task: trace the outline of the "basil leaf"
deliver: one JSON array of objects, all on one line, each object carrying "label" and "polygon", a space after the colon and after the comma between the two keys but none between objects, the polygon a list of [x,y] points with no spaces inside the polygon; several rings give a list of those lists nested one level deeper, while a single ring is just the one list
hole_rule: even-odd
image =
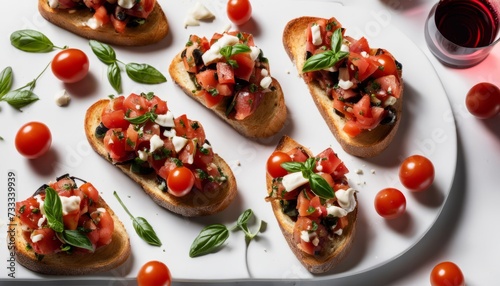
[{"label": "basil leaf", "polygon": [[215,224],[207,226],[203,229],[193,242],[190,249],[189,254],[190,257],[195,257],[210,253],[220,246],[226,241],[229,236],[229,231],[225,225],[221,224]]},{"label": "basil leaf", "polygon": [[239,217],[237,221],[237,225],[241,227],[246,227],[246,225],[248,221],[252,216],[253,215],[253,211],[250,209],[248,209],[242,213]]},{"label": "basil leaf", "polygon": [[310,176],[309,181],[311,188],[312,192],[321,198],[328,199],[334,198],[335,197],[333,189],[331,187],[323,177],[315,173],[311,173]]},{"label": "basil leaf", "polygon": [[108,45],[95,40],[90,40],[89,43],[93,52],[98,58],[100,60],[107,65],[113,64],[117,61],[116,58],[116,54],[114,50],[111,46]]},{"label": "basil leaf", "polygon": [[307,159],[304,164],[305,169],[313,171],[316,163],[316,159],[311,157]]},{"label": "basil leaf", "polygon": [[219,52],[223,57],[227,59],[228,58],[231,56],[232,50],[232,46],[225,46],[221,48]]},{"label": "basil leaf", "polygon": [[240,53],[251,52],[251,50],[249,46],[244,44],[235,44],[234,46],[233,44],[231,51],[231,55],[235,55]]},{"label": "basil leaf", "polygon": [[160,73],[157,69],[147,64],[128,63],[126,66],[126,72],[129,77],[133,80],[139,83],[152,84],[156,84],[166,82],[167,80],[164,75]]},{"label": "basil leaf", "polygon": [[0,99],[9,91],[12,85],[12,80],[13,76],[12,69],[11,67],[7,67],[1,71],[0,74]]},{"label": "basil leaf", "polygon": [[126,212],[129,215],[133,222],[133,226],[137,234],[145,241],[149,244],[157,246],[161,246],[162,244],[151,225],[147,221],[147,220],[141,217],[134,218],[128,209],[124,204],[118,195],[116,191],[113,192],[114,195]]},{"label": "basil leaf", "polygon": [[153,228],[148,222],[147,220],[141,217],[137,217],[133,219],[133,226],[137,234],[146,242],[151,245],[157,246],[161,246],[162,244],[160,240],[155,232]]},{"label": "basil leaf", "polygon": [[115,62],[114,62],[109,65],[107,71],[108,75],[108,80],[111,85],[117,93],[121,93],[121,78],[120,69],[117,63]]},{"label": "basil leaf", "polygon": [[53,50],[54,46],[52,42],[42,33],[34,30],[27,29],[21,30],[13,32],[10,37],[11,44],[18,49],[26,52],[43,53],[49,52]]},{"label": "basil leaf", "polygon": [[335,56],[335,52],[331,50],[329,50],[322,53],[316,54],[307,59],[302,69],[302,72],[307,72],[325,69],[329,68],[335,65],[336,62],[338,61]]},{"label": "basil leaf", "polygon": [[153,122],[155,121],[158,115],[153,112],[148,112],[144,114],[133,118],[127,117],[124,118],[131,123],[136,125],[144,123],[149,120]]},{"label": "basil leaf", "polygon": [[64,230],[63,218],[62,209],[62,203],[60,198],[56,191],[50,187],[46,187],[45,192],[44,209],[48,224],[50,228],[57,232],[63,232]]},{"label": "basil leaf", "polygon": [[284,162],[286,163],[282,163],[281,166],[283,168],[290,173],[296,172],[300,172],[304,170],[304,164],[300,162]]},{"label": "basil leaf", "polygon": [[332,50],[336,53],[340,52],[341,51],[342,41],[342,30],[343,29],[339,28],[333,33],[331,40],[331,50]]},{"label": "basil leaf", "polygon": [[19,110],[24,107],[33,102],[39,100],[38,96],[35,94],[30,90],[15,90],[10,92],[9,92],[2,97],[1,100],[6,102],[15,108]]},{"label": "basil leaf", "polygon": [[93,252],[95,250],[93,247],[91,242],[88,237],[84,234],[77,230],[65,230],[62,232],[56,233],[57,237],[65,243],[70,245],[76,247],[89,250]]}]

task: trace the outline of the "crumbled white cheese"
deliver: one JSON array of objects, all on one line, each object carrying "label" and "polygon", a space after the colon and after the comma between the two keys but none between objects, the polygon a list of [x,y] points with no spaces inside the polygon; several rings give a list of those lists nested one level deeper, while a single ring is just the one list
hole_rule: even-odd
[{"label": "crumbled white cheese", "polygon": [[143,161],[147,161],[149,156],[147,152],[142,150],[138,150],[138,155],[139,159]]},{"label": "crumbled white cheese", "polygon": [[397,101],[397,99],[393,96],[389,96],[384,100],[383,104],[385,108],[387,106],[394,105]]},{"label": "crumbled white cheese", "polygon": [[343,217],[347,215],[348,213],[347,211],[340,207],[332,205],[328,205],[327,207],[327,211],[328,215],[330,215],[336,217]]},{"label": "crumbled white cheese", "polygon": [[150,147],[149,151],[152,152],[153,152],[157,149],[163,146],[164,146],[164,144],[163,140],[156,134],[152,136],[150,140]]},{"label": "crumbled white cheese", "polygon": [[349,52],[349,46],[345,44],[342,44],[341,47],[341,51],[345,52]]},{"label": "crumbled white cheese", "polygon": [[256,61],[261,51],[261,49],[255,46],[251,46],[249,47],[251,51],[250,54],[250,56],[253,61]]},{"label": "crumbled white cheese", "polygon": [[46,220],[46,218],[44,214],[38,221],[37,224],[38,227],[41,228],[43,224]]},{"label": "crumbled white cheese", "polygon": [[313,45],[317,46],[322,44],[322,40],[320,26],[315,24],[311,26],[312,43]]},{"label": "crumbled white cheese", "polygon": [[350,89],[353,85],[354,85],[352,81],[348,80],[339,79],[338,86],[343,89],[346,90]]},{"label": "crumbled white cheese", "polygon": [[339,204],[342,208],[348,212],[352,212],[354,210],[356,206],[356,202],[355,197],[354,195],[356,191],[352,188],[348,188],[347,190],[340,189],[335,192],[335,197],[336,197]]},{"label": "crumbled white cheese", "polygon": [[199,26],[200,24],[201,23],[190,14],[189,14],[185,17],[184,22],[184,27],[187,28],[189,26]]},{"label": "crumbled white cheese", "polygon": [[61,107],[63,106],[67,106],[69,103],[71,98],[65,89],[62,90],[56,94],[55,93],[54,99],[56,104]]},{"label": "crumbled white cheese", "polygon": [[291,191],[297,188],[302,185],[306,184],[308,181],[308,179],[304,178],[302,174],[302,172],[293,172],[295,173],[290,173],[284,176],[282,180],[283,187],[288,191]]},{"label": "crumbled white cheese", "polygon": [[101,207],[102,208],[97,208],[97,212],[98,211],[102,213],[105,213],[106,211],[106,209]]},{"label": "crumbled white cheese", "polygon": [[49,7],[55,9],[53,8],[58,8],[59,4],[59,1],[57,0],[48,0],[48,3]]},{"label": "crumbled white cheese", "polygon": [[272,82],[272,78],[269,76],[265,76],[267,77],[262,78],[260,82],[260,86],[264,89],[270,88],[268,87],[270,86]]},{"label": "crumbled white cheese", "polygon": [[266,69],[262,69],[261,71],[261,75],[264,77],[269,76],[269,71]]},{"label": "crumbled white cheese", "polygon": [[78,210],[80,209],[80,205],[81,199],[79,196],[72,196],[68,197],[60,196],[61,201],[62,205],[62,214],[65,215],[66,215],[76,210]]},{"label": "crumbled white cheese", "polygon": [[135,0],[118,0],[118,5],[123,8],[126,9],[130,9],[139,1]]},{"label": "crumbled white cheese", "polygon": [[104,24],[96,18],[94,17],[92,17],[87,20],[87,21],[83,23],[83,25],[95,30],[99,28]]},{"label": "crumbled white cheese", "polygon": [[302,230],[300,236],[301,240],[303,240],[305,242],[309,242],[310,240],[310,239],[308,231],[304,230]]},{"label": "crumbled white cheese", "polygon": [[184,147],[187,143],[188,141],[189,140],[185,138],[180,136],[175,136],[173,137],[172,138],[172,142],[174,146],[174,148],[176,152],[180,152]]},{"label": "crumbled white cheese", "polygon": [[341,236],[343,232],[343,229],[339,228],[338,230],[333,233],[339,236]]},{"label": "crumbled white cheese", "polygon": [[155,123],[159,124],[160,126],[167,127],[175,127],[174,116],[171,111],[167,111],[167,113],[165,114],[161,114],[157,115],[156,120],[155,118]]},{"label": "crumbled white cheese", "polygon": [[368,58],[369,56],[369,54],[367,52],[363,51],[361,51],[360,55],[365,58]]},{"label": "crumbled white cheese", "polygon": [[214,18],[215,16],[213,13],[202,4],[200,2],[196,2],[194,7],[193,8],[190,12],[190,15],[192,15],[194,19],[199,20],[205,20]]},{"label": "crumbled white cheese", "polygon": [[35,243],[39,242],[40,241],[44,238],[44,235],[40,233],[39,234],[33,235],[31,237],[32,242]]}]

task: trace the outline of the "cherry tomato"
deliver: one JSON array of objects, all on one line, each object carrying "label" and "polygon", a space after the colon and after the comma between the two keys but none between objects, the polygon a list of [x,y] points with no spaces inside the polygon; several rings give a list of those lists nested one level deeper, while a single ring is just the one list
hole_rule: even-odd
[{"label": "cherry tomato", "polygon": [[442,262],[436,265],[432,270],[430,276],[430,281],[432,286],[464,286],[465,284],[464,280],[464,276],[460,268],[456,264],[452,262],[446,261],[447,262]]},{"label": "cherry tomato", "polygon": [[195,177],[191,170],[184,166],[180,166],[173,169],[169,174],[167,178],[167,185],[169,193],[173,195],[178,197],[183,196],[190,192],[193,187],[195,181]]},{"label": "cherry tomato", "polygon": [[142,266],[137,276],[137,280],[138,286],[171,286],[171,274],[169,268],[163,263],[159,261],[149,261]]},{"label": "cherry tomato", "polygon": [[473,115],[479,118],[483,119],[490,118],[498,114],[500,110],[500,88],[490,83],[486,82],[482,82],[475,85],[470,89],[466,96],[466,106],[469,112]]},{"label": "cherry tomato", "polygon": [[375,208],[378,214],[383,217],[387,219],[394,219],[400,216],[405,212],[406,208],[406,199],[403,193],[397,189],[393,188],[385,188],[378,192],[375,198],[374,203]]},{"label": "cherry tomato", "polygon": [[241,25],[247,22],[251,17],[252,12],[252,8],[251,4],[249,0],[229,0],[227,4],[227,13],[229,18],[233,23],[237,25]]},{"label": "cherry tomato", "polygon": [[33,121],[35,122],[29,122],[22,126],[17,133],[15,139],[15,144],[16,148],[20,154],[27,158],[32,159],[40,157],[48,151],[50,147],[52,142],[52,138],[51,133],[48,127],[43,123]]},{"label": "cherry tomato", "polygon": [[423,156],[419,155],[412,155],[404,160],[401,165],[399,172],[399,177],[402,184],[408,189],[415,192],[419,192],[425,190],[433,183],[435,174],[434,167],[431,161],[427,158]]},{"label": "cherry tomato", "polygon": [[73,83],[81,80],[88,74],[89,66],[89,62],[88,58],[84,52],[78,49],[68,48],[70,49],[65,49],[56,54],[52,61],[51,66],[53,73],[58,79],[66,83]]},{"label": "cherry tomato", "polygon": [[267,171],[272,178],[282,177],[289,173],[280,165],[283,163],[292,161],[291,156],[286,153],[280,151],[276,151],[271,154],[272,155],[268,158],[266,168],[267,166]]}]

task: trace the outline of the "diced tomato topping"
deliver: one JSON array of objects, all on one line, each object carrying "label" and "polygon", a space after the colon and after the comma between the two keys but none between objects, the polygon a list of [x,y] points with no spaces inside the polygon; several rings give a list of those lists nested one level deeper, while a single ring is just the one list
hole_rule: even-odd
[{"label": "diced tomato topping", "polygon": [[62,243],[55,235],[55,231],[52,229],[47,227],[45,228],[36,229],[30,234],[30,239],[31,243],[30,244],[34,252],[38,254],[44,255],[56,253],[61,251],[61,247]]},{"label": "diced tomato topping", "polygon": [[110,16],[109,16],[105,7],[106,6],[100,6],[96,9],[93,17],[100,23],[102,23],[102,25],[105,25],[109,23],[110,21]]},{"label": "diced tomato topping", "polygon": [[146,19],[153,10],[155,5],[156,5],[156,0],[141,0],[135,5],[130,9],[125,9],[125,13],[132,16],[139,18]]},{"label": "diced tomato topping", "polygon": [[226,84],[230,83],[233,84],[235,83],[234,72],[232,67],[228,64],[224,62],[217,62],[216,66],[217,70],[217,76],[219,83]]},{"label": "diced tomato topping", "polygon": [[34,197],[30,197],[23,201],[16,203],[16,213],[19,217],[21,221],[24,225],[30,229],[38,229],[38,224],[43,215],[39,207],[39,203]]},{"label": "diced tomato topping", "polygon": [[[322,152],[315,157],[319,159],[315,168],[319,171],[329,174],[333,173],[336,169],[342,162],[334,152],[332,148],[327,148]],[[320,168],[318,167],[321,166]]]},{"label": "diced tomato topping", "polygon": [[236,102],[234,108],[236,112],[234,118],[238,120],[242,120],[253,114],[262,99],[263,95],[261,92],[250,92],[246,89],[239,91],[236,95]]},{"label": "diced tomato topping", "polygon": [[360,52],[364,52],[368,54],[370,53],[370,48],[367,39],[364,37],[362,37],[358,40],[354,40],[354,42],[351,42],[350,46],[349,47],[349,51],[353,53],[360,54],[362,53]]},{"label": "diced tomato topping", "polygon": [[122,21],[117,19],[116,18],[115,16],[111,14],[110,17],[110,21],[113,26],[115,31],[121,34],[125,32],[127,21],[128,18]]},{"label": "diced tomato topping", "polygon": [[242,79],[246,81],[249,81],[252,75],[255,64],[255,63],[252,59],[248,53],[240,53],[235,55],[231,56],[231,59],[236,61],[237,65],[238,66],[234,68],[234,76],[238,78]]}]

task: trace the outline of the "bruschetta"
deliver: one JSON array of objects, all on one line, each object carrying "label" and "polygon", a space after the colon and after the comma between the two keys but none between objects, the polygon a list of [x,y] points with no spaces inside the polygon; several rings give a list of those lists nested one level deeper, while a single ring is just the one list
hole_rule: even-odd
[{"label": "bruschetta", "polygon": [[54,24],[73,33],[88,39],[91,39],[110,44],[125,46],[140,46],[152,44],[160,41],[168,34],[169,28],[167,19],[159,3],[155,0],[117,0],[38,0],[38,9],[40,13],[45,19]]},{"label": "bruschetta", "polygon": [[105,159],[117,167],[141,186],[144,191],[159,205],[175,213],[188,217],[214,214],[226,208],[236,196],[237,186],[235,178],[230,167],[219,155],[215,153],[205,135],[204,129],[200,122],[188,118],[185,114],[175,117],[167,107],[167,103],[152,93],[131,94],[127,97],[123,96],[99,100],[87,110],[85,118],[85,131],[88,141],[94,150]]},{"label": "bruschetta", "polygon": [[251,138],[260,138],[269,137],[280,131],[284,125],[287,117],[287,111],[282,89],[278,81],[271,76],[270,65],[268,59],[264,57],[262,50],[255,45],[252,34],[236,31],[216,33],[209,39],[195,35],[190,35],[184,49],[175,56],[170,65],[169,72],[173,80],[188,95],[217,114],[222,119],[240,133]]},{"label": "bruschetta", "polygon": [[347,35],[346,29],[334,18],[327,19],[312,17],[300,17],[289,21],[284,29],[282,40],[286,51],[291,59],[295,64],[299,74],[303,78],[318,109],[334,135],[344,150],[349,154],[360,157],[374,157],[386,149],[396,134],[402,115],[403,87],[402,66],[388,50],[370,47],[366,38],[355,39]]},{"label": "bruschetta", "polygon": [[77,179],[68,175],[63,175],[54,182],[41,186],[31,197],[16,203],[16,215],[14,221],[10,225],[16,226],[8,231],[15,231],[15,248],[16,260],[25,267],[35,272],[56,275],[82,275],[112,270],[125,262],[130,255],[130,246],[129,237],[123,224],[99,194],[98,190],[89,182],[83,182],[79,187],[76,183]]},{"label": "bruschetta", "polygon": [[324,273],[335,267],[350,251],[356,230],[357,213],[358,209],[356,190],[350,187],[345,174],[349,172],[345,165],[337,156],[330,147],[315,156],[306,148],[288,136],[283,136],[275,150],[270,156],[267,165],[266,179],[268,195],[266,199],[271,205],[274,214],[285,239],[298,260],[312,273]]}]

